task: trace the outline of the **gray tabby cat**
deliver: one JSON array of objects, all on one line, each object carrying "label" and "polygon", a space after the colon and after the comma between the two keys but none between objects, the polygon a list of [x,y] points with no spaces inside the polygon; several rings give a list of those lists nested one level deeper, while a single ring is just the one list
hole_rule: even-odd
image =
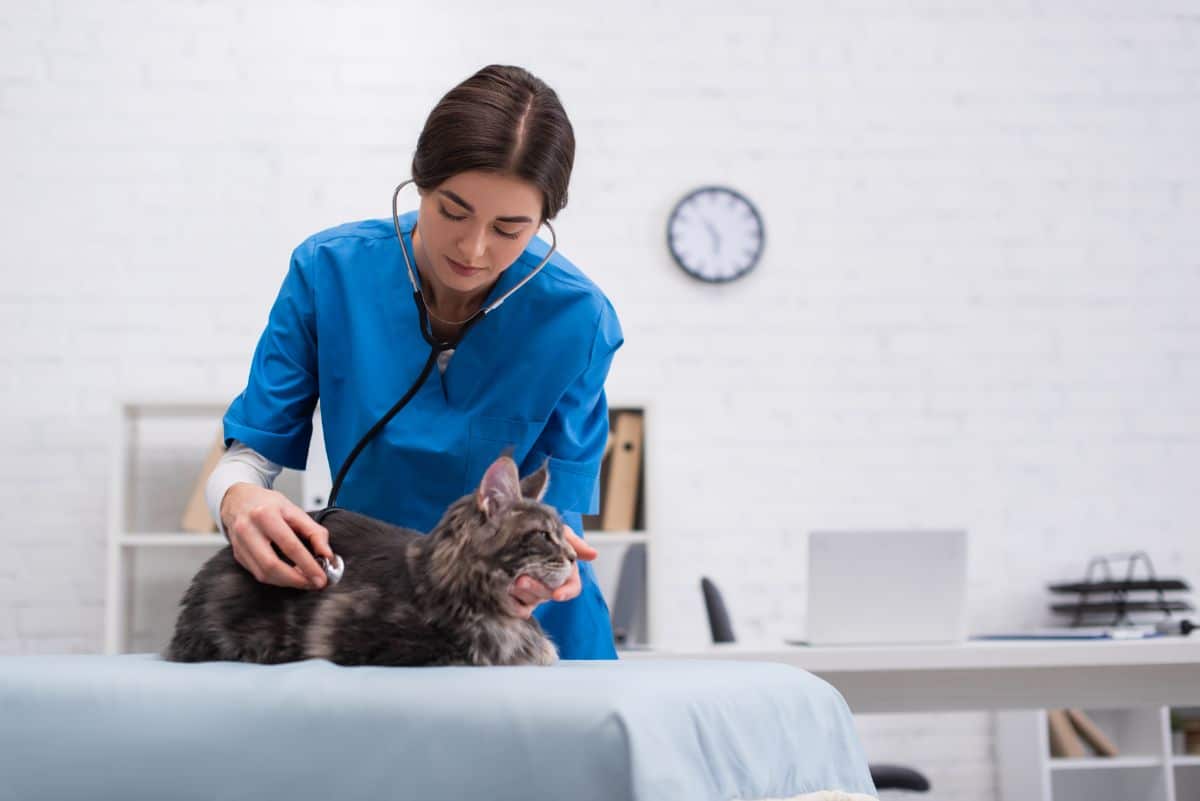
[{"label": "gray tabby cat", "polygon": [[519,575],[531,575],[553,590],[571,575],[576,554],[562,534],[562,523],[555,509],[540,502],[550,481],[546,465],[521,482],[513,459],[504,455],[488,468],[477,491],[454,502],[428,536],[345,510],[333,511],[322,520],[330,535],[330,548],[345,562],[345,577],[321,591],[298,590],[260,583],[234,559],[230,546],[223,549],[201,567],[182,599],[174,636],[163,657],[180,662],[219,660],[276,663],[320,657],[343,665],[547,665],[556,662],[556,650],[534,618],[519,618],[508,590]]}]

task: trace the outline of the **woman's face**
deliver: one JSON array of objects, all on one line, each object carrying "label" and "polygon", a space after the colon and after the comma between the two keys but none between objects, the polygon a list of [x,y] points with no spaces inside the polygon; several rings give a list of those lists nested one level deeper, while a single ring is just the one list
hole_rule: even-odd
[{"label": "woman's face", "polygon": [[512,176],[480,171],[468,171],[452,176],[436,188],[420,191],[419,223],[415,246],[418,263],[426,280],[431,282],[435,291],[448,290],[452,293],[476,294],[488,288],[521,254],[539,228],[542,205],[542,194],[533,184]]}]

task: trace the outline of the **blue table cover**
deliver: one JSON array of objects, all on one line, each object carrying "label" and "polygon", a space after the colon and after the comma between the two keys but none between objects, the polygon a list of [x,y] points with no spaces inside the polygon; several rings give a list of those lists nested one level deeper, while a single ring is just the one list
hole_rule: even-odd
[{"label": "blue table cover", "polygon": [[563,662],[553,667],[345,668],[320,659],[274,666],[231,663],[175,664],[151,654],[0,657],[0,800],[79,799],[372,799],[528,801],[543,798],[606,801],[687,801],[786,798],[822,791],[875,793],[850,712],[841,696],[825,681],[792,666],[757,662],[640,660],[617,662]]}]

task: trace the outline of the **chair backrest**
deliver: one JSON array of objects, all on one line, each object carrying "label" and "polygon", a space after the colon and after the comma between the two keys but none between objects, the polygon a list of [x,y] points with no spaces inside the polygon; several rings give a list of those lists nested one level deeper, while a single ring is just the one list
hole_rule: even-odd
[{"label": "chair backrest", "polygon": [[728,643],[736,641],[729,615],[722,596],[714,582],[707,577],[701,577],[701,586],[713,642],[718,643]]},{"label": "chair backrest", "polygon": [[646,548],[644,543],[633,543],[626,548],[619,570],[618,579],[611,609],[611,616],[614,640],[619,645],[637,642],[645,638],[645,618]]}]

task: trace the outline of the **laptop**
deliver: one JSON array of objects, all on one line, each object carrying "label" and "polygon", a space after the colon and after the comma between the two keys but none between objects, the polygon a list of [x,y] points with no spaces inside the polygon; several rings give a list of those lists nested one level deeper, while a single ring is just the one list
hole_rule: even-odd
[{"label": "laptop", "polygon": [[957,643],[966,640],[966,606],[967,534],[966,530],[826,530],[809,534],[808,572],[808,619],[806,645]]}]

